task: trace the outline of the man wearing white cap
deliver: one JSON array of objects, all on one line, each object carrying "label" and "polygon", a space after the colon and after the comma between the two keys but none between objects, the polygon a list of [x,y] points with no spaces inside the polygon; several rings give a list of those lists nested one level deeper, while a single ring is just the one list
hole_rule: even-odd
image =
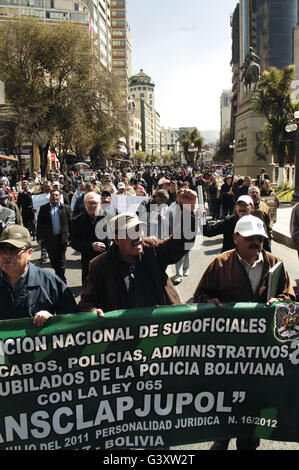
[{"label": "man wearing white cap", "polygon": [[116,194],[126,195],[125,194],[126,190],[125,183],[123,182],[119,182],[117,186],[117,192]]},{"label": "man wearing white cap", "polygon": [[232,249],[235,247],[233,236],[236,224],[240,218],[253,212],[254,204],[252,198],[247,195],[243,195],[238,198],[235,206],[233,215],[227,216],[223,219],[216,221],[218,222],[211,223],[207,222],[207,224],[203,226],[203,235],[209,237],[213,237],[218,235],[223,234],[223,241],[222,252]]},{"label": "man wearing white cap", "polygon": [[[256,302],[265,303],[268,307],[276,301],[295,301],[296,297],[287,272],[282,266],[275,297],[267,300],[267,293],[269,270],[278,261],[277,257],[263,249],[264,240],[268,237],[262,220],[250,214],[239,219],[235,227],[234,234],[235,249],[227,251],[217,256],[210,264],[203,275],[195,291],[194,298],[194,303],[213,303],[220,307],[222,303],[239,302]],[[260,440],[252,438],[237,438],[237,450],[253,450],[257,448]],[[226,450],[230,440],[215,441],[211,450]]]},{"label": "man wearing white cap", "polygon": [[117,309],[176,304],[183,304],[175,288],[166,273],[167,265],[176,263],[190,248],[186,243],[194,240],[195,232],[195,218],[193,213],[197,197],[194,191],[186,190],[182,198],[182,204],[185,204],[185,211],[190,210],[191,226],[194,230],[190,231],[190,240],[185,234],[182,226],[181,237],[171,236],[163,240],[145,238],[142,228],[148,225],[139,219],[136,214],[121,214],[111,219],[112,232],[110,238],[114,238],[114,242],[107,252],[100,255],[91,261],[89,265],[89,273],[82,292],[79,307],[82,312],[95,311],[100,315],[104,312],[112,311]]},{"label": "man wearing white cap", "polygon": [[[240,218],[235,227],[234,232],[234,237],[235,249],[227,251],[217,256],[210,264],[201,279],[197,287],[194,298],[195,302],[208,302],[212,304],[211,299],[217,301],[212,303],[245,302],[249,301],[256,302],[266,302],[268,277],[267,273],[272,266],[278,261],[278,258],[272,254],[263,250],[264,241],[268,236],[265,230],[263,222],[258,218],[250,215]],[[266,304],[270,305],[276,300],[295,300],[294,291],[287,273],[283,267],[279,281],[276,299],[272,299]]]}]

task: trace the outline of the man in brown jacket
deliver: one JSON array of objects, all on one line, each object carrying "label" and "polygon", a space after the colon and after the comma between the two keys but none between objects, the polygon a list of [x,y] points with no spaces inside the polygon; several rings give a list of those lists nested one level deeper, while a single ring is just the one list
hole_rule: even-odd
[{"label": "man in brown jacket", "polygon": [[267,251],[271,252],[271,241],[273,237],[272,220],[271,222],[270,210],[269,206],[263,201],[261,200],[260,189],[255,186],[250,186],[248,194],[253,200],[254,204],[252,215],[257,217],[264,221],[268,237],[267,247]]},{"label": "man in brown jacket", "polygon": [[79,310],[83,312],[96,311],[101,317],[102,313],[120,309],[161,305],[183,304],[175,288],[166,273],[167,266],[175,263],[186,254],[186,242],[190,242],[195,234],[195,218],[193,213],[197,197],[195,191],[185,190],[182,196],[182,203],[185,210],[191,211],[191,237],[185,236],[183,224],[180,237],[172,235],[164,240],[160,240],[152,238],[145,238],[141,227],[145,222],[139,221],[137,214],[121,214],[111,219],[111,225],[116,228],[113,232],[115,236],[113,244],[108,251],[98,256],[90,262],[88,275],[81,293],[81,299],[79,303]]},{"label": "man in brown jacket", "polygon": [[[224,252],[217,256],[210,264],[201,278],[194,295],[194,303],[213,303],[221,307],[221,303],[240,302],[257,302],[264,303],[269,306],[277,301],[296,300],[294,291],[287,272],[282,266],[275,297],[267,299],[269,269],[278,261],[277,257],[263,249],[264,239],[268,237],[263,222],[257,217],[248,215],[239,219],[235,227],[234,236],[235,249]],[[254,438],[237,438],[237,450],[255,450],[259,445],[259,440]],[[230,440],[215,441],[211,448],[213,450],[226,450]]]}]

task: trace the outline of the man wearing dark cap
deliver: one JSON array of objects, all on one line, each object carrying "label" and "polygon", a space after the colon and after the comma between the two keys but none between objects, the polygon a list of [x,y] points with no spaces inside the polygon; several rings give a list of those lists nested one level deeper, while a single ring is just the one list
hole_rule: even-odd
[{"label": "man wearing dark cap", "polygon": [[[111,219],[111,231],[114,241],[109,250],[92,260],[89,265],[89,272],[81,297],[79,309],[84,312],[93,311],[101,315],[106,312],[118,309],[162,305],[183,304],[175,288],[166,273],[167,265],[176,263],[190,248],[187,242],[194,241],[195,231],[195,218],[193,213],[197,199],[196,193],[185,189],[182,199],[182,203],[185,207],[186,212],[190,211],[189,215],[191,222],[192,233],[186,235],[182,226],[180,232],[174,230],[177,236],[171,236],[163,240],[144,238],[143,228],[148,224],[135,214],[125,213]],[[181,221],[186,219],[183,213]]]},{"label": "man wearing dark cap", "polygon": [[0,320],[17,319],[31,317],[37,326],[42,326],[47,319],[56,314],[71,313],[75,313],[77,309],[76,303],[70,290],[62,280],[56,275],[34,265],[30,261],[32,252],[30,232],[23,226],[17,225],[12,225],[3,230],[0,239]]}]

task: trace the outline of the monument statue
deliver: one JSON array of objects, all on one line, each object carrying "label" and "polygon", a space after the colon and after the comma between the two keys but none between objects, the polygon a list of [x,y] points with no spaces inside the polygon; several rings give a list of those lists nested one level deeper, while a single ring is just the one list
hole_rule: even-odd
[{"label": "monument statue", "polygon": [[254,91],[257,87],[257,82],[259,81],[260,75],[260,68],[259,63],[260,59],[258,55],[253,52],[253,48],[251,46],[247,54],[246,54],[244,62],[241,68],[243,71],[241,81],[245,83],[246,91],[247,92],[251,90],[251,84],[254,83]]}]

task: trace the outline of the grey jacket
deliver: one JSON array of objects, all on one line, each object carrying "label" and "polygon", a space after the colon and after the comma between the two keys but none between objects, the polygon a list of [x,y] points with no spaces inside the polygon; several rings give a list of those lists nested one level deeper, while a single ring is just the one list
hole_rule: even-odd
[{"label": "grey jacket", "polygon": [[16,223],[16,216],[14,211],[0,205],[0,233],[7,227]]}]

